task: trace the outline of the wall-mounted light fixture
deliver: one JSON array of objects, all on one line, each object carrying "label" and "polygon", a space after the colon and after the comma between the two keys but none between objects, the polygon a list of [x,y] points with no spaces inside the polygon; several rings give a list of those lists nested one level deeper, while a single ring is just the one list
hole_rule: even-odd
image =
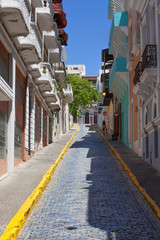
[{"label": "wall-mounted light fixture", "polygon": [[104,90],[102,93],[103,98],[104,97],[106,96],[106,92]]}]

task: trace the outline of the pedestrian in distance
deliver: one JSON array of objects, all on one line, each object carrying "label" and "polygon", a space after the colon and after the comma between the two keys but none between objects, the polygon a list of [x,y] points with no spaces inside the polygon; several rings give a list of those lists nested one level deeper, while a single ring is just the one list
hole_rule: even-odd
[{"label": "pedestrian in distance", "polygon": [[102,125],[103,134],[105,134],[106,128],[105,120],[103,120]]}]

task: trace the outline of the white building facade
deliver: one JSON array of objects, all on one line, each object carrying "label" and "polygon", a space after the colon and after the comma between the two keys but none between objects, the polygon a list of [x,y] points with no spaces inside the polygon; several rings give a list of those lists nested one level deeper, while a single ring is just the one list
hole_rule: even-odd
[{"label": "white building facade", "polygon": [[139,111],[140,111],[139,121],[140,123],[140,129],[142,149],[142,155],[143,159],[156,168],[160,171],[160,112],[160,14],[160,1],[158,0],[140,1],[137,0],[133,1],[127,1],[127,7],[133,8],[139,12],[140,16],[140,38],[141,60],[138,64],[135,73],[135,75],[137,78],[136,84],[134,88],[134,93],[140,97],[141,103]]},{"label": "white building facade", "polygon": [[[72,101],[73,95],[71,86],[66,84],[65,55],[65,48],[58,39],[60,35],[58,24],[60,23],[54,21],[55,10],[52,1],[34,0],[1,0],[0,3],[0,68],[0,176],[8,172],[12,172],[16,166],[22,162],[27,160],[37,151],[52,142],[61,134],[67,132],[70,126],[69,119],[68,103]],[[62,8],[62,5],[57,4],[57,7]],[[62,95],[66,96],[64,99]]]},{"label": "white building facade", "polygon": [[86,70],[85,65],[81,64],[83,65],[78,64],[76,65],[66,65],[66,70],[67,74],[75,75],[80,77],[84,75],[86,75]]}]

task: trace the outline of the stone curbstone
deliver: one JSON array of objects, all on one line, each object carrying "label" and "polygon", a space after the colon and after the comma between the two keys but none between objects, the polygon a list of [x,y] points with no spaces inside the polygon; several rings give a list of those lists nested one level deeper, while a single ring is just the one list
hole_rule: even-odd
[{"label": "stone curbstone", "polygon": [[79,124],[77,128],[70,139],[67,143],[67,144],[64,148],[55,162],[48,170],[43,176],[41,181],[31,194],[26,200],[15,215],[11,220],[7,226],[4,232],[0,237],[0,240],[14,240],[16,237],[19,231],[29,215],[34,207],[38,201],[43,191],[46,187],[57,166],[69,146],[75,135],[79,129]]}]

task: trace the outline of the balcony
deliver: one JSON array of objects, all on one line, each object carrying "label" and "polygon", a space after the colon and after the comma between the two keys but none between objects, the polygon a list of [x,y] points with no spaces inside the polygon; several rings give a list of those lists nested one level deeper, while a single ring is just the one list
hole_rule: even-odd
[{"label": "balcony", "polygon": [[132,34],[132,54],[136,55],[137,57],[140,51],[140,28],[139,24],[136,24],[134,28],[134,30]]},{"label": "balcony", "polygon": [[134,94],[142,97],[143,98],[147,97],[145,96],[148,95],[148,87],[142,83],[141,82],[137,82],[137,83],[133,89]]},{"label": "balcony", "polygon": [[127,91],[128,87],[129,79],[128,70],[126,68],[126,58],[115,58],[111,73],[110,72],[109,87],[109,91],[115,95],[119,100],[123,98],[125,92]]},{"label": "balcony", "polygon": [[39,27],[41,32],[45,31],[49,32],[54,30],[54,24],[53,17],[54,15],[52,3],[50,0],[43,0],[43,7],[41,8],[36,8],[35,11],[35,15],[37,16],[37,20],[38,26]]},{"label": "balcony", "polygon": [[101,76],[101,82],[103,82],[108,81],[109,83],[109,71],[105,71],[108,73],[102,73]]},{"label": "balcony", "polygon": [[104,64],[106,65],[102,65],[101,69],[103,70],[106,69],[104,70],[109,70],[110,71],[112,67],[113,63],[113,60],[110,61],[106,63]]},{"label": "balcony", "polygon": [[126,51],[128,46],[128,16],[127,12],[116,12],[118,13],[114,13],[111,27],[109,39],[109,53],[114,55],[118,54],[120,56],[124,56],[126,55]]},{"label": "balcony", "polygon": [[140,78],[140,81],[145,84],[152,88],[154,88],[155,84],[157,81],[157,49],[156,45],[146,45],[146,47],[142,55],[142,74]]},{"label": "balcony", "polygon": [[32,0],[32,5],[34,8],[38,8],[43,7],[43,0]]},{"label": "balcony", "polygon": [[138,63],[135,69],[135,75],[133,81],[134,85],[136,85],[138,81],[139,82],[140,82],[140,78],[142,74],[142,62],[138,62]]},{"label": "balcony", "polygon": [[105,97],[103,99],[103,106],[109,106],[110,102],[113,98],[113,94],[111,93],[109,93],[107,92]]},{"label": "balcony", "polygon": [[43,31],[44,39],[45,46],[47,50],[54,49],[58,47],[57,38],[57,36],[55,30],[53,30],[49,32]]},{"label": "balcony", "polygon": [[108,92],[109,90],[109,75],[108,78],[106,78],[103,84],[103,89]]},{"label": "balcony", "polygon": [[124,9],[124,2],[126,1],[112,0],[108,0],[108,18],[111,19],[112,19],[113,16],[115,12],[122,12]]},{"label": "balcony", "polygon": [[59,62],[61,63],[56,63],[54,64],[55,76],[56,79],[59,83],[61,87],[65,88],[66,84],[66,73],[65,66],[63,62]]},{"label": "balcony", "polygon": [[45,98],[45,100],[48,104],[57,102],[58,99],[57,94],[57,90],[56,90],[54,85],[52,85],[52,90],[50,91],[46,91],[42,93],[43,97]]},{"label": "balcony", "polygon": [[17,48],[20,52],[20,54],[25,62],[25,63],[30,64],[39,63],[41,60],[41,40],[40,40],[37,32],[36,27],[34,23],[31,24],[31,29],[30,34],[26,37],[19,37],[15,38],[15,43],[17,47]]},{"label": "balcony", "polygon": [[59,111],[60,111],[60,102],[59,97],[57,101],[58,102],[52,103],[49,104],[49,108],[50,108],[52,112]]},{"label": "balcony", "polygon": [[72,103],[73,99],[73,95],[72,86],[71,84],[67,84],[67,88],[64,88],[63,91],[65,96],[64,101],[66,103]]},{"label": "balcony", "polygon": [[54,63],[60,63],[61,61],[61,47],[59,46],[60,47],[50,50],[49,54],[50,58],[50,62],[53,64]]},{"label": "balcony", "polygon": [[101,56],[102,62],[107,63],[108,62],[112,62],[113,58],[113,57],[114,56],[109,54],[109,49],[107,48],[108,49],[103,49],[101,53]]},{"label": "balcony", "polygon": [[28,69],[34,79],[37,78],[39,78],[41,75],[39,64],[32,64],[28,66]]},{"label": "balcony", "polygon": [[44,63],[40,63],[39,65],[41,74],[41,77],[37,78],[36,81],[37,85],[38,85],[40,90],[42,93],[48,91],[52,91],[53,87],[52,89],[52,81],[54,77],[50,64],[48,63],[42,62]]},{"label": "balcony", "polygon": [[29,34],[29,32],[30,26],[29,28],[30,22],[30,8],[29,4],[27,0],[0,0],[0,17],[4,24],[10,36],[25,36]]}]

